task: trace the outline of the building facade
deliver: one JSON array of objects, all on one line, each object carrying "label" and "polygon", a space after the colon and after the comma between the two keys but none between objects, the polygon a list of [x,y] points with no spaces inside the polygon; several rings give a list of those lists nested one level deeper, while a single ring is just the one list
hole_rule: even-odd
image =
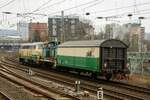
[{"label": "building facade", "polygon": [[94,28],[87,22],[83,21],[80,20],[78,16],[64,16],[63,20],[64,19],[63,21],[61,17],[62,16],[55,16],[53,17],[49,17],[48,20],[48,25],[49,31],[48,31],[50,39],[50,40],[57,39],[58,41],[62,41],[77,40],[81,40],[85,38],[86,36],[87,35],[92,31],[90,30]]},{"label": "building facade", "polygon": [[20,36],[23,42],[24,41],[28,41],[29,37],[29,24],[26,22],[20,22],[18,23],[17,24],[17,30],[20,35]]},{"label": "building facade", "polygon": [[48,39],[48,30],[47,23],[29,23],[29,42],[34,42],[47,41]]},{"label": "building facade", "polygon": [[[135,23],[127,23],[129,24],[125,24],[122,26],[122,30],[124,31],[122,31],[124,35],[123,34],[124,38],[123,36],[124,40],[126,38],[128,42],[127,44],[129,44],[129,51],[140,51],[141,53],[142,49],[143,48],[144,48],[145,33],[145,28],[143,27],[140,26],[142,25]],[[126,36],[127,35],[129,36]]]}]

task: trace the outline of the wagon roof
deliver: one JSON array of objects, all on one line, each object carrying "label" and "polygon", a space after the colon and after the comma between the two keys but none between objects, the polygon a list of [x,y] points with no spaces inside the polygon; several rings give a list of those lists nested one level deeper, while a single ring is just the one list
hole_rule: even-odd
[{"label": "wagon roof", "polygon": [[89,40],[75,41],[68,41],[63,43],[58,46],[61,47],[87,47],[85,46],[94,47],[118,47],[127,48],[127,45],[121,41],[119,40],[114,39],[111,39],[107,40]]},{"label": "wagon roof", "polygon": [[32,45],[43,44],[47,42],[34,42],[32,43],[21,43],[20,45],[24,46],[25,45]]}]

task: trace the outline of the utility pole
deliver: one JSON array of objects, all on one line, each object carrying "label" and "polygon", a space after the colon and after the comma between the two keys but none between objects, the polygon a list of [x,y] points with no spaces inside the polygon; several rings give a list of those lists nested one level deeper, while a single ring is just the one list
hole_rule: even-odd
[{"label": "utility pole", "polygon": [[30,24],[29,25],[31,32],[32,33],[28,34],[32,36],[29,36],[29,41],[32,42],[33,42],[34,38],[34,33],[31,31],[33,30],[32,27],[33,29],[32,24],[32,19],[30,19]]},{"label": "utility pole", "polygon": [[[90,34],[90,39],[93,40],[94,40],[94,32],[91,32],[92,27],[93,29],[92,24],[91,26],[89,21],[88,25],[89,23],[88,30],[88,34]],[[89,16],[90,14],[91,13],[87,12],[86,15]],[[91,33],[92,33],[92,34],[91,35]]]},{"label": "utility pole", "polygon": [[64,27],[65,29],[64,24],[64,11],[61,11],[61,30],[62,28],[61,33],[61,42],[64,42],[65,40],[65,32]]},{"label": "utility pole", "polygon": [[[132,25],[132,17],[133,15],[132,14],[128,14],[129,20],[128,26],[129,25],[128,31],[131,29]],[[132,41],[133,39],[132,40],[133,35],[134,34],[129,32],[129,43],[131,48],[133,45]]]},{"label": "utility pole", "polygon": [[139,41],[138,39],[139,43],[139,46],[138,44],[139,49],[139,53],[140,52],[144,51],[142,50],[143,46],[143,38],[142,34],[144,33],[144,27],[141,27],[141,20],[145,18],[143,17],[139,17],[140,30],[139,37]]},{"label": "utility pole", "polygon": [[138,44],[139,50],[139,51],[141,58],[141,74],[143,75],[144,70],[143,67],[143,58],[142,54],[143,48],[143,41],[142,34],[143,34],[145,30],[143,26],[143,28],[141,27],[141,23],[142,25],[141,20],[145,18],[144,17],[139,17],[140,29],[139,38],[138,42],[139,40],[139,46]]}]

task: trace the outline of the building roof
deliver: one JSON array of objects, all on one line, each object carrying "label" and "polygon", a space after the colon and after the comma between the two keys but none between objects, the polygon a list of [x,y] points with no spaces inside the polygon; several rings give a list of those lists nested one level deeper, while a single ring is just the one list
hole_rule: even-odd
[{"label": "building roof", "polygon": [[93,40],[79,41],[71,41],[65,42],[59,45],[59,47],[116,47],[127,48],[128,46],[126,44],[119,40],[114,39],[110,39],[108,40]]}]

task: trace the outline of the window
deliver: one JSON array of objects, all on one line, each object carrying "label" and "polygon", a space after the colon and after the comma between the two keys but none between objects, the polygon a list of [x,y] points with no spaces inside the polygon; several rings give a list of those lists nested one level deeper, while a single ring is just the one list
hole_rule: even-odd
[{"label": "window", "polygon": [[42,49],[43,48],[43,44],[38,44],[38,49]]},{"label": "window", "polygon": [[36,49],[36,45],[32,45],[34,46],[30,46],[31,49]]}]

